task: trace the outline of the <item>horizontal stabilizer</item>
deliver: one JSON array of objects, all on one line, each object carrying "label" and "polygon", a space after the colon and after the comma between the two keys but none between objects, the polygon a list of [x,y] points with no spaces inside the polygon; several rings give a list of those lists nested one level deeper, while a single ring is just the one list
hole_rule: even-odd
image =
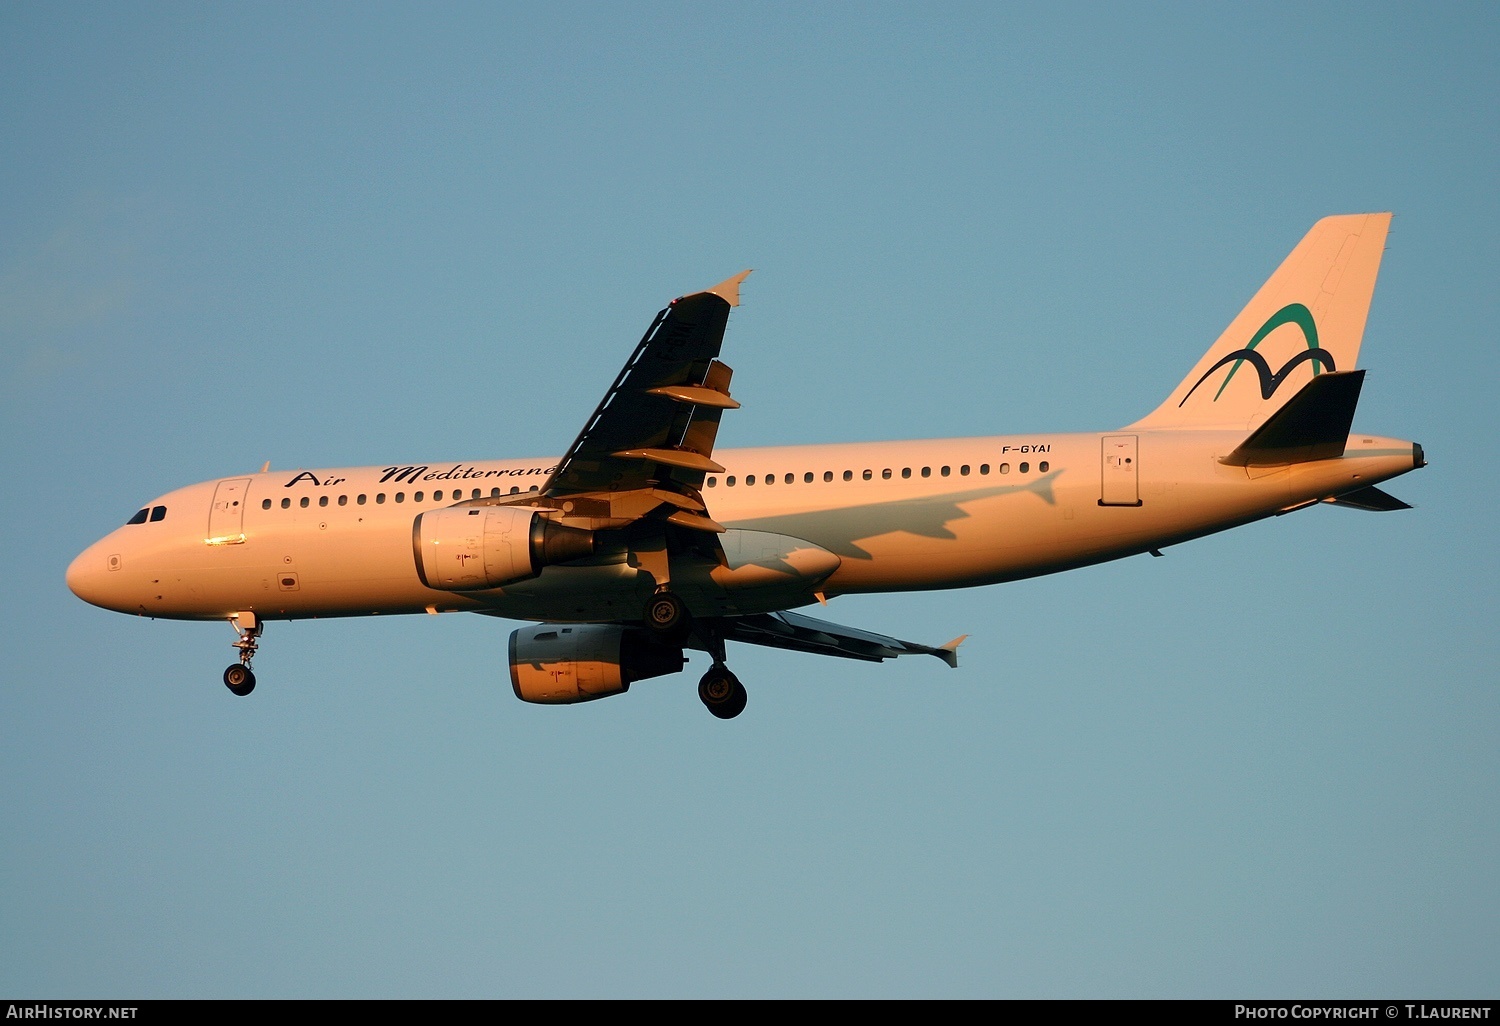
[{"label": "horizontal stabilizer", "polygon": [[926,654],[936,656],[952,667],[957,667],[957,648],[968,635],[962,636],[940,647],[931,647],[830,623],[788,611],[727,618],[721,621],[724,638],[728,640],[796,651],[877,662],[909,654]]},{"label": "horizontal stabilizer", "polygon": [[1412,508],[1411,505],[1374,486],[1368,486],[1324,500],[1330,504],[1371,511],[1391,511]]},{"label": "horizontal stabilizer", "polygon": [[1322,374],[1315,377],[1220,462],[1232,466],[1274,466],[1338,458],[1344,452],[1363,381],[1364,370]]}]

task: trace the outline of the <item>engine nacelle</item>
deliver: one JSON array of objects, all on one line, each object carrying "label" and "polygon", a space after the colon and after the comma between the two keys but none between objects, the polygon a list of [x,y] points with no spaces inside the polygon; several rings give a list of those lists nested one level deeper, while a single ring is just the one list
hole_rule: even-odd
[{"label": "engine nacelle", "polygon": [[429,588],[452,591],[494,588],[536,576],[546,566],[592,555],[594,542],[593,532],[556,524],[535,508],[507,506],[459,506],[423,512],[413,522],[413,550],[419,580]]},{"label": "engine nacelle", "polygon": [[572,704],[623,693],[635,681],[681,671],[686,661],[681,648],[661,645],[650,639],[642,630],[614,625],[538,625],[513,632],[509,644],[510,674],[515,694],[523,701],[544,704]]}]

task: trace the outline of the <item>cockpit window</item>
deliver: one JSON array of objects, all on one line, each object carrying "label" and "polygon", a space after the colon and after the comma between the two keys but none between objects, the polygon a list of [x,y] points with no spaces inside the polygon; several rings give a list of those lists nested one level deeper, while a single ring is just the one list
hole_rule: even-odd
[{"label": "cockpit window", "polygon": [[146,522],[150,511],[149,508],[142,508],[133,516],[127,521],[127,525],[133,525],[142,524]]},{"label": "cockpit window", "polygon": [[165,518],[167,510],[165,506],[156,506],[151,510],[150,517],[150,522],[158,522]]}]

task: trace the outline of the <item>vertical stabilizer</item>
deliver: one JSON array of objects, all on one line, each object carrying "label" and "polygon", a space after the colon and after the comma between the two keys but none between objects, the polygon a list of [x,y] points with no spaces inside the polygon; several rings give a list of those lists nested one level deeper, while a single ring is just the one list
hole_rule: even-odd
[{"label": "vertical stabilizer", "polygon": [[1314,226],[1162,405],[1130,428],[1254,429],[1319,374],[1354,370],[1391,216],[1389,212],[1325,217]]}]

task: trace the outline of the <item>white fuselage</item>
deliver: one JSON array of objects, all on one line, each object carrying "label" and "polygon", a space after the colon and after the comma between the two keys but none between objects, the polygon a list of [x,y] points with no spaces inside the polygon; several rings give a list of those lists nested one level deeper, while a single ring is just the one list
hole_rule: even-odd
[{"label": "white fuselage", "polygon": [[[714,454],[726,472],[709,476],[702,491],[709,515],[731,530],[798,539],[837,557],[836,569],[796,589],[726,597],[710,612],[731,613],[802,605],[835,594],[961,587],[1015,580],[1118,558],[1208,534],[1394,477],[1421,464],[1412,442],[1353,434],[1343,457],[1271,468],[1227,466],[1218,461],[1244,439],[1244,433],[1176,430],[1061,434],[723,450]],[[150,617],[227,620],[244,611],[268,619],[470,610],[529,620],[611,621],[636,615],[653,582],[608,545],[581,564],[549,567],[533,580],[481,592],[438,591],[422,584],[413,561],[413,521],[418,514],[470,499],[530,492],[543,484],[556,461],[510,460],[271,472],[219,479],[168,492],[149,505],[161,515],[119,528],[84,551],[67,571],[70,588],[95,605]]]}]

